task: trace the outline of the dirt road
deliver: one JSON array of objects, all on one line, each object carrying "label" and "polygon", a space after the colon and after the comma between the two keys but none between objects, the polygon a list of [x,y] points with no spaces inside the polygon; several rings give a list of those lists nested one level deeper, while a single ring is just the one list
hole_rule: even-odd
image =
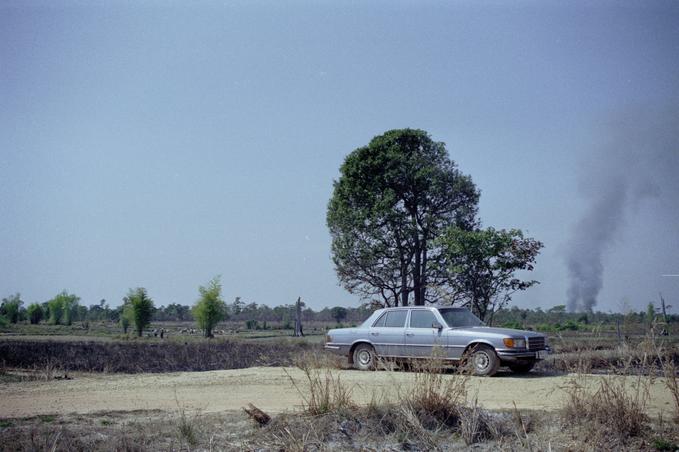
[{"label": "dirt road", "polygon": [[[266,411],[274,413],[300,408],[302,401],[300,394],[291,381],[291,376],[302,392],[306,388],[302,372],[295,368],[257,367],[245,369],[184,373],[120,375],[77,375],[73,380],[64,380],[0,383],[0,418],[26,417],[45,414],[90,413],[105,411],[161,410],[176,411],[179,406],[190,411],[214,412],[238,410],[250,402]],[[574,377],[534,375],[519,377],[507,373],[491,378],[471,378],[469,382],[469,396],[477,396],[480,405],[489,409],[511,409],[515,404],[520,409],[556,410],[565,395],[564,389]],[[398,387],[405,388],[416,378],[414,373],[380,371],[376,372],[345,371],[337,371],[343,383],[351,387],[354,400],[364,404],[374,395],[395,399]],[[650,387],[649,414],[668,413],[672,409],[670,395],[661,381],[657,379]],[[587,376],[587,384],[596,384],[602,376]],[[630,389],[635,386],[636,377],[627,377]]]}]

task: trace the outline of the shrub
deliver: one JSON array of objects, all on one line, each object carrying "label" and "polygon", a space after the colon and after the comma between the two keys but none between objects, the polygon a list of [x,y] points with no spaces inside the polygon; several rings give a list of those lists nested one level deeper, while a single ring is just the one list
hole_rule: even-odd
[{"label": "shrub", "polygon": [[137,334],[137,336],[141,337],[144,330],[150,323],[154,308],[153,301],[148,295],[146,289],[140,287],[129,291],[127,298],[132,308],[132,316]]},{"label": "shrub", "polygon": [[207,286],[199,286],[200,297],[192,311],[193,315],[197,322],[199,328],[203,330],[205,337],[213,337],[212,331],[216,324],[227,317],[227,307],[225,303],[221,298],[221,292],[222,288],[219,277],[215,277],[209,282]]},{"label": "shrub", "polygon": [[54,325],[58,324],[71,325],[73,319],[77,314],[77,307],[80,299],[76,295],[67,293],[65,289],[52,299],[47,302],[49,314],[49,323]]}]

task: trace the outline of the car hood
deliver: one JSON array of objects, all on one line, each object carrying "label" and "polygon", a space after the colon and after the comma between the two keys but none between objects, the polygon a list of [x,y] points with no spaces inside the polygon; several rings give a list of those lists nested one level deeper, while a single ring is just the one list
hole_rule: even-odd
[{"label": "car hood", "polygon": [[501,336],[515,336],[538,337],[543,337],[543,334],[532,331],[504,328],[481,326],[476,327],[468,327],[450,328],[450,330],[457,331],[467,331],[475,333],[495,334]]}]

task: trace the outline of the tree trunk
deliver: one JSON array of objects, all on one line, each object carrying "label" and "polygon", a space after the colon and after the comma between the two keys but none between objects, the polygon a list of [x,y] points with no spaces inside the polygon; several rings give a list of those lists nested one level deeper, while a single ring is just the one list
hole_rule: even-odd
[{"label": "tree trunk", "polygon": [[424,301],[422,298],[421,283],[422,267],[421,269],[422,258],[419,237],[416,238],[415,261],[413,275],[413,283],[414,301],[414,305],[419,306],[424,305]]},{"label": "tree trunk", "polygon": [[659,297],[660,297],[662,311],[664,322],[667,324],[669,324],[669,319],[667,315],[665,301],[661,293],[659,293]]},{"label": "tree trunk", "polygon": [[303,332],[301,314],[302,310],[301,307],[301,297],[298,297],[298,299],[296,303],[295,318],[295,329],[294,336],[297,337],[302,337],[304,336]]}]

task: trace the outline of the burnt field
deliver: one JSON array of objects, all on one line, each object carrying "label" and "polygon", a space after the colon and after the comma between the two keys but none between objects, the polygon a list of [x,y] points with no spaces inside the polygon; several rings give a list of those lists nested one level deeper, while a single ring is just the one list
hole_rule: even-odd
[{"label": "burnt field", "polygon": [[[66,371],[118,373],[151,373],[237,369],[259,366],[287,366],[295,363],[300,357],[309,353],[326,356],[317,338],[294,340],[288,337],[268,337],[264,340],[238,337],[207,340],[199,338],[175,338],[163,340],[144,338],[137,340],[119,340],[112,338],[66,336],[38,337],[15,337],[0,339],[0,365],[5,369],[25,369],[50,374]],[[610,373],[627,374],[644,373],[661,365],[661,361],[679,362],[679,352],[675,337],[651,338],[643,336],[631,337],[621,343],[611,336],[592,336],[581,332],[568,336],[552,336],[549,340],[553,353],[535,367],[537,373]],[[346,367],[345,359],[328,355],[326,361],[340,367]]]},{"label": "burnt field", "polygon": [[277,343],[271,341],[261,342],[233,340],[193,341],[186,342],[174,341],[154,342],[140,341],[136,342],[116,341],[40,341],[16,339],[12,340],[0,341],[0,364],[8,368],[39,369],[49,369],[65,371],[126,373],[151,373],[185,371],[202,371],[245,368],[255,366],[276,366],[291,365],[294,357],[305,351],[318,349],[318,345],[311,345],[304,342],[293,343],[284,341]]}]

